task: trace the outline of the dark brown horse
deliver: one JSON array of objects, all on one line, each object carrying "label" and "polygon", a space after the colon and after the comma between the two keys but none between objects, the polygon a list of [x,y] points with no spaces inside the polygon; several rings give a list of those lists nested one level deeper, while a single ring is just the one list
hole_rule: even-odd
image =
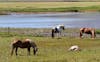
[{"label": "dark brown horse", "polygon": [[80,38],[82,38],[83,34],[84,33],[92,35],[91,36],[91,38],[95,38],[96,36],[95,29],[93,28],[80,28]]},{"label": "dark brown horse", "polygon": [[27,48],[28,52],[28,55],[30,55],[30,49],[32,46],[33,50],[34,55],[35,55],[38,49],[36,44],[29,39],[25,39],[24,41],[20,40],[14,40],[14,42],[12,42],[11,46],[12,44],[12,48],[11,55],[13,55],[13,51],[15,50],[15,54],[17,55],[18,55],[17,52],[19,47],[20,48]]}]

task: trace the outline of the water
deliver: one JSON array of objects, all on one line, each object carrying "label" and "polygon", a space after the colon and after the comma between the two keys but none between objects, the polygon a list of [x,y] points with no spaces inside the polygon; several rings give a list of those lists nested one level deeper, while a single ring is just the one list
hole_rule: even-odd
[{"label": "water", "polygon": [[21,28],[50,28],[56,25],[60,24],[64,24],[66,28],[74,28],[87,27],[100,28],[100,13],[63,13],[49,14],[16,14],[12,13],[11,15],[0,15],[0,27],[6,27]]}]

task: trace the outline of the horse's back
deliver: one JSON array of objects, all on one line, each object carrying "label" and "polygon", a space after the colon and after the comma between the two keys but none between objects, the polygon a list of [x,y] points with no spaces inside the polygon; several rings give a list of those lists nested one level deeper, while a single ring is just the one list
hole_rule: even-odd
[{"label": "horse's back", "polygon": [[28,39],[24,40],[26,41],[19,40],[15,40],[10,44],[14,47],[18,47],[23,48],[31,47],[30,40]]},{"label": "horse's back", "polygon": [[30,39],[25,39],[26,44],[27,44],[31,47],[37,47],[36,43]]},{"label": "horse's back", "polygon": [[29,39],[26,39],[22,42],[29,43],[33,40]]},{"label": "horse's back", "polygon": [[18,44],[19,44],[23,41],[19,40],[15,40],[10,44],[13,46],[18,46]]},{"label": "horse's back", "polygon": [[95,31],[95,28],[80,28],[80,31],[85,31],[83,32],[88,31]]}]

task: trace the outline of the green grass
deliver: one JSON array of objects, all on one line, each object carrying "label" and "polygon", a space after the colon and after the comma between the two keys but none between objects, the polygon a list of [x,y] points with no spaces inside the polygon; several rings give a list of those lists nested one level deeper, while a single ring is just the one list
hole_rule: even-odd
[{"label": "green grass", "polygon": [[35,8],[31,7],[21,8],[0,8],[1,13],[2,11],[1,15],[3,12],[3,10],[5,15],[5,12],[100,12],[100,4],[99,6],[95,6],[83,7],[66,7],[52,8]]},{"label": "green grass", "polygon": [[99,6],[100,4],[100,2],[0,2],[0,8],[25,8],[29,7],[38,8],[53,8],[66,7],[84,7],[95,6]]},{"label": "green grass", "polygon": [[33,13],[37,12],[35,13],[42,12],[100,12],[100,2],[1,2],[0,5],[0,13],[3,14],[9,14],[9,12],[35,12]]},{"label": "green grass", "polygon": [[[100,39],[96,38],[97,39],[92,39],[88,38],[80,39],[78,37],[72,38],[74,37],[62,37],[62,39],[56,39],[58,38],[53,39],[50,37],[38,37],[24,36],[20,36],[6,37],[2,37],[1,35],[0,40],[0,62],[100,62]],[[31,55],[29,56],[27,56],[27,50],[25,49],[19,49],[18,52],[19,55],[17,57],[15,54],[12,56],[10,56],[11,47],[11,43],[13,39],[15,39],[16,38],[23,39],[28,38],[32,39],[37,45],[39,49],[39,50],[36,56],[33,55],[31,50]],[[68,48],[71,46],[74,45],[79,45],[82,50],[83,51],[75,52],[70,52],[69,53]]]},{"label": "green grass", "polygon": [[68,2],[66,1],[71,2],[100,2],[100,0],[0,0],[0,2],[58,2],[56,1],[61,2],[66,2],[64,1]]}]

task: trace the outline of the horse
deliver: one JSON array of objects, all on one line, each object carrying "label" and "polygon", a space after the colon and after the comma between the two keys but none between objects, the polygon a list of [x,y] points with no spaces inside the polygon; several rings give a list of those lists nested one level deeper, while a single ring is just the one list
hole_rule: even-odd
[{"label": "horse", "polygon": [[81,50],[78,45],[74,45],[72,46],[67,50],[70,51],[81,51]]},{"label": "horse", "polygon": [[19,48],[23,48],[21,49],[27,48],[28,54],[29,56],[30,54],[30,49],[32,46],[33,50],[33,54],[35,55],[38,49],[36,44],[29,39],[25,39],[24,41],[20,40],[14,40],[11,44],[12,48],[11,55],[13,55],[13,51],[15,50],[15,54],[18,55],[17,53],[18,49]]},{"label": "horse", "polygon": [[65,29],[64,25],[58,25],[54,27],[53,27],[51,36],[52,36],[53,39],[55,36],[55,32],[59,38],[63,29],[64,31]]},{"label": "horse", "polygon": [[92,35],[91,36],[91,38],[95,38],[96,36],[95,29],[93,28],[80,28],[80,38],[82,38],[83,34],[83,33],[88,34]]}]

